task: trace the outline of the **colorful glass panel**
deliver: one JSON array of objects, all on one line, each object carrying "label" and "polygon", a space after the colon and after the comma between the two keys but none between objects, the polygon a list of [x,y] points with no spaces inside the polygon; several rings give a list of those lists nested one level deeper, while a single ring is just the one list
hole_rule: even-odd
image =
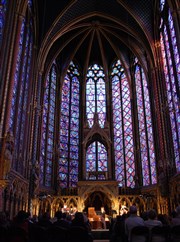
[{"label": "colorful glass panel", "polygon": [[79,72],[77,66],[72,62],[71,62],[66,75],[64,81],[62,89],[62,95],[60,124],[60,139],[59,154],[60,152],[59,159],[59,185],[63,188],[69,187],[73,187],[77,186],[78,178],[78,169],[79,147],[79,87],[80,89],[79,82]]},{"label": "colorful glass panel", "polygon": [[160,9],[163,10],[165,4],[165,0],[160,0]]},{"label": "colorful glass panel", "polygon": [[133,135],[132,124],[131,102],[130,101],[130,90],[128,82],[122,66],[119,60],[113,64],[112,69],[111,78],[112,76],[112,98],[113,116],[114,138],[115,165],[115,175],[120,187],[125,186],[134,187],[135,166],[134,155]]},{"label": "colorful glass panel", "polygon": [[150,103],[149,94],[147,83],[144,73],[144,72],[140,65],[137,64],[137,60],[136,58],[135,73],[136,92],[137,104],[138,116],[139,126],[140,148],[140,152],[142,165],[142,169],[143,185],[146,186],[151,184],[155,184],[157,182],[156,165],[155,160],[154,143],[153,139],[152,122],[150,107]]},{"label": "colorful glass panel", "polygon": [[101,143],[97,141],[95,141],[88,146],[86,153],[86,179],[95,180],[105,180],[106,178],[102,172],[107,172],[107,151],[104,145]]},{"label": "colorful glass panel", "polygon": [[46,83],[45,86],[43,113],[42,118],[43,118],[42,125],[42,134],[41,143],[40,164],[40,183],[48,187],[52,186],[52,173],[53,165],[54,153],[53,155],[54,148],[54,144],[55,122],[55,107],[56,87],[57,75],[55,66],[54,63],[47,77]]},{"label": "colorful glass panel", "polygon": [[5,24],[5,19],[7,8],[7,0],[0,0],[0,48],[1,46],[1,45],[3,37],[3,32]]},{"label": "colorful glass panel", "polygon": [[103,69],[99,65],[95,64],[88,68],[87,76],[86,91],[86,114],[88,123],[90,128],[93,126],[94,122],[94,114],[97,113],[100,127],[104,128],[104,125],[106,117],[106,99],[104,75]]},{"label": "colorful glass panel", "polygon": [[[177,42],[172,16],[170,11],[169,9],[168,16],[168,24],[164,21],[162,17],[161,22],[161,28],[160,39],[161,49],[163,64],[164,73],[166,83],[167,99],[169,111],[171,126],[172,135],[174,151],[174,157],[177,171],[180,171],[180,152],[179,154],[180,146],[180,124],[179,119],[180,121],[179,102],[179,97],[178,97],[180,82],[180,56],[178,51]],[[175,69],[174,67],[175,64]]]},{"label": "colorful glass panel", "polygon": [[22,23],[19,41],[19,48],[17,57],[15,74],[14,78],[14,82],[12,100],[10,114],[9,128],[14,131],[15,142],[13,168],[22,174],[23,172],[23,161],[24,157],[23,152],[26,148],[25,147],[26,143],[24,141],[26,137],[27,110],[28,108],[28,93],[30,82],[29,77],[31,65],[33,37],[32,36],[32,25],[30,21],[27,25],[27,19],[25,18]]},{"label": "colorful glass panel", "polygon": [[20,77],[20,72],[21,68],[20,68],[22,61],[22,54],[23,46],[25,25],[25,21],[24,19],[21,28],[20,38],[19,43],[19,47],[17,59],[16,64],[16,69],[15,73],[14,82],[13,92],[12,101],[10,117],[10,126],[13,130],[14,126],[14,121],[15,123],[14,117],[15,119],[16,105],[17,101],[16,101],[18,97],[18,84]]}]

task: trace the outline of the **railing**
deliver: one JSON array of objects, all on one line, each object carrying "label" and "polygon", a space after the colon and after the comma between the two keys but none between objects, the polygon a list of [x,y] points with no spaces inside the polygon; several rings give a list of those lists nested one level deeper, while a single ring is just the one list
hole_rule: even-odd
[{"label": "railing", "polygon": [[135,195],[140,194],[140,189],[138,188],[129,188],[125,187],[127,188],[123,187],[119,187],[119,195]]},{"label": "railing", "polygon": [[74,187],[72,188],[63,188],[61,191],[61,195],[66,196],[77,196],[78,192],[78,190],[75,186],[75,189]]}]

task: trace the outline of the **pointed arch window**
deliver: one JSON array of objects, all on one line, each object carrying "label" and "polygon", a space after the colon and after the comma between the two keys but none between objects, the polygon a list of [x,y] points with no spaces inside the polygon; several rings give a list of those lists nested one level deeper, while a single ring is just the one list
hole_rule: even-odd
[{"label": "pointed arch window", "polygon": [[160,2],[160,6],[162,14],[161,16],[160,33],[160,41],[162,56],[162,62],[165,76],[164,74],[166,84],[167,102],[168,107],[171,126],[171,130],[173,142],[174,154],[174,158],[176,166],[177,171],[180,172],[180,152],[179,154],[180,146],[180,122],[177,121],[180,120],[179,104],[180,100],[179,101],[180,78],[180,55],[177,43],[176,33],[176,29],[174,27],[174,23],[171,11],[165,3],[161,0]]},{"label": "pointed arch window", "polygon": [[1,47],[3,36],[3,32],[5,24],[5,19],[7,10],[7,6],[8,0],[0,0],[0,47]]},{"label": "pointed arch window", "polygon": [[[86,169],[87,179],[96,180],[104,180],[106,177],[100,172],[107,172],[107,151],[104,145],[101,143],[97,141],[95,141],[89,145],[86,152]],[[97,176],[93,174],[98,174]],[[87,175],[90,174],[92,175]]]},{"label": "pointed arch window", "polygon": [[58,175],[59,185],[63,188],[70,187],[74,187],[77,185],[78,177],[78,169],[79,147],[79,107],[80,101],[79,97],[80,93],[80,84],[79,82],[80,78],[80,74],[77,66],[72,62],[71,62],[64,80],[62,88],[62,93],[60,115],[60,132],[59,137],[60,141],[59,150],[59,155],[58,166],[59,164]]},{"label": "pointed arch window", "polygon": [[129,84],[122,65],[118,59],[112,66],[111,79],[112,79],[111,83],[112,87],[112,97],[113,119],[114,142],[115,162],[115,173],[116,179],[119,183],[119,186],[123,186],[134,187],[135,166],[134,153],[133,133],[132,122],[132,116],[130,96],[130,89]]},{"label": "pointed arch window", "polygon": [[47,77],[45,88],[44,99],[43,104],[42,129],[41,145],[40,162],[40,183],[45,186],[50,187],[52,184],[52,175],[54,156],[54,151],[55,129],[55,119],[56,97],[57,73],[55,64],[53,64],[51,69]]},{"label": "pointed arch window", "polygon": [[154,144],[153,137],[152,122],[149,92],[146,79],[143,68],[141,66],[138,62],[137,58],[136,57],[134,65],[135,69],[135,80],[136,94],[138,117],[138,124],[140,144],[140,152],[142,167],[142,171],[143,185],[146,186],[151,184],[155,184],[157,182],[155,157]]},{"label": "pointed arch window", "polygon": [[97,113],[100,127],[104,127],[106,116],[106,94],[105,87],[104,72],[102,67],[96,64],[94,64],[88,68],[87,76],[86,89],[86,114],[88,122],[90,128],[93,126],[94,122],[94,117],[95,113]]},{"label": "pointed arch window", "polygon": [[9,128],[13,131],[15,139],[15,144],[13,168],[22,173],[23,169],[22,163],[23,159],[23,150],[26,150],[25,146],[26,142],[25,143],[27,133],[26,132],[26,127],[28,119],[27,113],[28,105],[28,95],[30,87],[30,76],[31,68],[32,54],[33,34],[32,18],[27,17],[29,16],[28,10],[26,16],[22,23],[19,43],[19,47],[17,59],[16,64],[16,69],[14,79],[13,94],[12,99],[11,110],[10,115]]}]

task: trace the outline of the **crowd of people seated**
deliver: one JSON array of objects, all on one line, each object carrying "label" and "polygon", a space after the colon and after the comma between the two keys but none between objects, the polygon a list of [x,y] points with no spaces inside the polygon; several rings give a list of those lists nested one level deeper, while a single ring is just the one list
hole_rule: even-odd
[{"label": "crowd of people seated", "polygon": [[[80,242],[84,240],[84,238],[86,242],[92,242],[93,240],[91,233],[91,227],[88,218],[81,212],[76,212],[73,218],[67,214],[57,210],[54,218],[50,218],[49,212],[46,212],[37,218],[35,215],[31,218],[29,213],[24,211],[19,211],[12,221],[7,218],[6,213],[0,211],[0,242],[57,242],[55,241],[68,242],[76,241]],[[78,237],[74,235],[77,230],[78,232]]]},{"label": "crowd of people seated", "polygon": [[[77,211],[73,217],[61,211],[57,211],[54,218],[50,218],[48,211],[38,217],[35,216],[31,217],[29,212],[19,211],[12,221],[9,218],[8,213],[0,212],[0,241],[3,242],[54,242],[58,241],[65,242],[93,242],[92,228],[88,218],[84,213]],[[131,206],[128,212],[117,216],[116,218],[111,220],[109,232],[110,234],[110,242],[148,242],[161,241],[162,236],[164,236],[162,242],[180,242],[180,206],[178,206],[171,216],[157,214],[154,208],[140,215],[137,215],[137,210],[136,206]]]},{"label": "crowd of people seated", "polygon": [[111,222],[111,238],[110,242],[162,242],[160,241],[167,242],[180,242],[180,206],[177,207],[175,211],[172,212],[171,216],[167,216],[166,214],[157,214],[156,210],[152,209],[143,213],[139,217],[137,214],[137,206],[131,206],[128,212],[121,215],[117,216],[115,220]]}]

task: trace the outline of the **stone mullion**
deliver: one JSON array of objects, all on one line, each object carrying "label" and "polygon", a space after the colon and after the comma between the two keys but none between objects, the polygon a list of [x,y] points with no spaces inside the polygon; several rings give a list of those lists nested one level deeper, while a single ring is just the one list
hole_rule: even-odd
[{"label": "stone mullion", "polygon": [[[40,108],[41,90],[42,74],[39,72],[35,86],[34,90],[35,96],[33,102],[32,118],[31,137],[31,148],[30,152],[31,154],[29,167],[30,171],[29,193],[29,201],[28,205],[30,209],[31,206],[31,200],[34,196],[34,175],[36,166],[37,154],[37,149],[38,145],[37,141],[40,139],[38,139],[39,129],[39,121],[41,112]],[[38,160],[38,166],[39,164],[40,160],[39,162]]]}]

